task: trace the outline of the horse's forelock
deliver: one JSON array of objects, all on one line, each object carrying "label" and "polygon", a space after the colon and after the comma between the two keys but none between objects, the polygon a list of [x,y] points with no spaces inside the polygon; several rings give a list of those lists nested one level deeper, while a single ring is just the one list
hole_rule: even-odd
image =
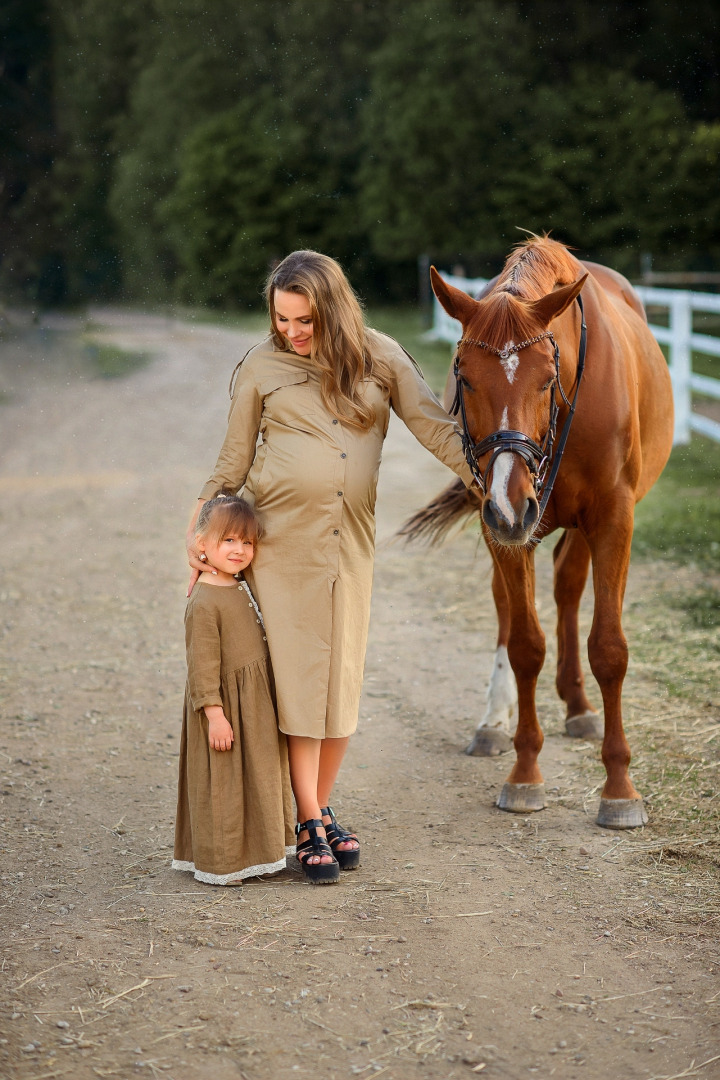
[{"label": "horse's forelock", "polygon": [[538,318],[526,302],[506,291],[495,291],[480,302],[472,322],[465,331],[466,337],[487,342],[492,347],[502,349],[511,341],[520,342],[534,336],[543,328],[539,326]]},{"label": "horse's forelock", "polygon": [[504,268],[499,277],[496,288],[530,300],[537,300],[558,285],[569,284],[577,278],[580,271],[578,262],[565,246],[547,236],[532,236],[527,240],[522,242],[516,246],[507,258]]},{"label": "horse's forelock", "polygon": [[547,237],[532,236],[527,240],[522,242],[510,253],[493,291],[480,302],[471,324],[466,328],[465,336],[485,341],[493,347],[504,348],[509,341],[518,342],[534,336],[543,329],[529,304],[546,295],[558,285],[569,284],[576,280],[582,269],[577,261],[563,245]]}]

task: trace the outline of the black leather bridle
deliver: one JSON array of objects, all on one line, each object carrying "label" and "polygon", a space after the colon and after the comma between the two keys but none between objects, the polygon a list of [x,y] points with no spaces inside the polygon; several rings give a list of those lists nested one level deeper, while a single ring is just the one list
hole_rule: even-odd
[{"label": "black leather bridle", "polygon": [[[551,331],[546,331],[533,338],[501,350],[479,340],[463,338],[459,341],[453,365],[456,382],[455,397],[450,411],[452,415],[460,414],[462,425],[461,431],[465,456],[474,478],[484,495],[486,491],[488,477],[498,456],[502,453],[513,452],[523,458],[532,476],[535,493],[539,503],[538,523],[542,517],[553,489],[571,426],[585,364],[587,333],[582,300],[579,294],[576,299],[581,312],[581,327],[577,368],[575,379],[575,391],[572,401],[568,400],[560,381],[560,358],[559,347]],[[475,444],[469,435],[463,389],[467,383],[459,373],[460,350],[463,345],[476,345],[496,355],[502,360],[507,360],[523,349],[546,338],[553,344],[555,372],[551,390],[549,426],[540,445],[524,433],[514,430],[498,430]],[[559,408],[555,396],[556,386],[569,411],[555,449],[555,438]],[[492,455],[483,473],[480,469],[477,459],[490,451]]]}]

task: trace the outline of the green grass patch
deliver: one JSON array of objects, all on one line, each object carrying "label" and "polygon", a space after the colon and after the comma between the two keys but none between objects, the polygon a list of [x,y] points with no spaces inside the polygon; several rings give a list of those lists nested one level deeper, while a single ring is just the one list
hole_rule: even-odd
[{"label": "green grass patch", "polygon": [[700,566],[720,570],[720,445],[695,435],[689,445],[675,447],[666,468],[656,485],[636,508],[633,555],[642,558],[663,558],[681,562],[692,562]]},{"label": "green grass patch", "polygon": [[710,629],[720,626],[720,591],[712,587],[706,586],[689,595],[675,594],[672,599],[672,606],[683,612],[689,625],[697,629]]},{"label": "green grass patch", "polygon": [[701,375],[712,378],[720,378],[720,357],[713,356],[700,352],[693,352],[692,357],[692,370],[694,374]]},{"label": "green grass patch", "polygon": [[91,342],[85,342],[83,349],[85,358],[93,372],[102,378],[121,378],[129,375],[145,367],[150,363],[152,358],[149,353],[122,349],[114,345]]}]

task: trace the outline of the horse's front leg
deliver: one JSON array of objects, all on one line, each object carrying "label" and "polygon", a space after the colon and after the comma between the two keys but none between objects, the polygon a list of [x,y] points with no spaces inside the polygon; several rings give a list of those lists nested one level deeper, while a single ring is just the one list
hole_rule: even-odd
[{"label": "horse's front leg", "polygon": [[507,648],[510,629],[510,612],[508,596],[504,581],[498,566],[494,563],[493,568],[492,589],[498,620],[498,633],[496,651],[488,688],[486,710],[465,753],[476,756],[496,756],[510,750],[512,746],[511,729],[517,704],[517,692],[514,675],[510,665]]},{"label": "horse's front leg", "polygon": [[556,686],[559,695],[566,705],[565,731],[570,737],[600,739],[603,735],[603,719],[592,707],[586,696],[579,651],[578,615],[580,602],[587,578],[590,561],[590,551],[584,538],[578,530],[574,529],[563,533],[553,552],[554,568],[554,593],[557,610],[557,632],[558,650]]},{"label": "horse's front leg", "polygon": [[642,826],[648,821],[641,796],[630,779],[629,768],[631,752],[623,729],[621,694],[628,661],[628,649],[621,623],[621,614],[629,564],[633,522],[633,506],[629,499],[624,506],[617,502],[615,513],[594,532],[588,535],[588,542],[592,553],[595,606],[592,627],[588,642],[590,666],[602,692],[605,719],[602,758],[608,776],[602,792],[597,822],[604,827],[620,829]]},{"label": "horse's front leg", "polygon": [[507,594],[510,616],[510,627],[508,641],[508,655],[517,685],[518,699],[518,722],[514,740],[516,760],[497,801],[498,808],[520,813],[541,810],[545,804],[544,781],[538,765],[538,756],[543,744],[543,735],[538,721],[535,704],[536,683],[545,658],[545,639],[536,615],[535,592],[534,551],[525,549],[504,549],[493,545],[491,550],[495,564],[502,576]]}]

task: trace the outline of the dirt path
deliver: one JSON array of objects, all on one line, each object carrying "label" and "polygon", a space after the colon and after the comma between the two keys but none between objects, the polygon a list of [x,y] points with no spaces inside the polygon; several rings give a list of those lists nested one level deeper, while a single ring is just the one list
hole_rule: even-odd
[{"label": "dirt path", "polygon": [[[335,888],[312,889],[293,871],[234,890],[213,890],[169,869],[184,661],[182,637],[185,573],[182,538],[189,509],[214,460],[225,424],[228,373],[249,343],[236,331],[97,312],[113,341],[157,356],[149,367],[122,381],[91,380],[74,356],[71,337],[59,348],[38,331],[32,344],[4,343],[0,356],[2,628],[0,765],[3,919],[1,1076],[26,1080],[149,1077],[266,1080],[277,1077],[338,1078],[584,1077],[593,1080],[720,1075],[717,961],[683,924],[668,924],[669,895],[647,875],[645,855],[654,828],[628,838],[601,831],[593,823],[598,798],[576,766],[593,751],[563,738],[548,664],[539,693],[547,739],[542,759],[551,805],[529,818],[507,815],[492,807],[509,761],[470,759],[461,753],[479,716],[494,643],[486,555],[467,534],[438,557],[386,543],[407,513],[442,486],[448,475],[394,422],[386,446],[378,510],[379,549],[362,721],[342,774],[335,804],[363,841],[362,868]],[[540,557],[540,609],[548,633],[552,626],[548,550]]]}]

